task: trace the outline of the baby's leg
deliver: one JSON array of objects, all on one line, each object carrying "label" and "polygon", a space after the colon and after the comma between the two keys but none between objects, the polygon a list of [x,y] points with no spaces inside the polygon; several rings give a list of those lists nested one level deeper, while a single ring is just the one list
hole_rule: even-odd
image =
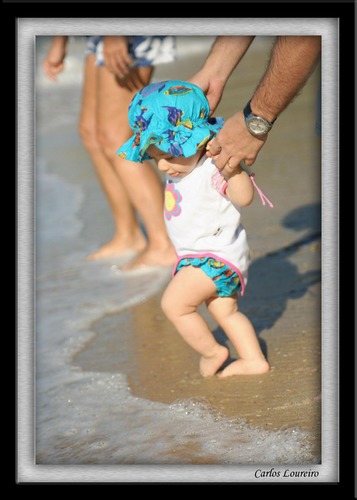
[{"label": "baby's leg", "polygon": [[214,375],[228,357],[229,353],[227,348],[217,343],[212,333],[209,329],[205,321],[197,311],[197,307],[216,294],[216,288],[212,280],[200,269],[190,266],[181,269],[174,277],[165,291],[161,302],[162,308],[168,318],[174,325],[185,341],[195,350],[201,355],[200,364],[200,372],[205,377]]},{"label": "baby's leg", "polygon": [[223,329],[238,353],[239,359],[231,363],[221,372],[220,377],[224,377],[233,375],[252,374],[259,374],[268,372],[270,367],[261,349],[256,333],[252,324],[248,318],[238,310],[237,297],[232,295],[231,297],[217,297],[208,302],[208,307],[209,311]]}]

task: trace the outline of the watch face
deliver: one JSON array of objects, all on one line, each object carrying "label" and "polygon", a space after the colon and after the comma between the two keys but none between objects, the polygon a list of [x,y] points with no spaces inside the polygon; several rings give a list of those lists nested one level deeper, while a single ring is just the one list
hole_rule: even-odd
[{"label": "watch face", "polygon": [[255,135],[263,135],[269,132],[270,128],[271,128],[267,122],[263,119],[259,117],[253,117],[248,119],[246,123],[249,130]]}]

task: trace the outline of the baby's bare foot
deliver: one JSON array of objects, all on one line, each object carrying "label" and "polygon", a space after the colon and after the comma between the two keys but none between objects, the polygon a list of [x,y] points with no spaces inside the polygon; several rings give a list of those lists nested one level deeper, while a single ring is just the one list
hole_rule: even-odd
[{"label": "baby's bare foot", "polygon": [[143,251],[133,259],[125,265],[121,266],[121,271],[127,271],[139,269],[145,267],[154,267],[158,266],[163,267],[171,266],[175,263],[177,259],[176,254],[173,247],[169,246],[171,247],[159,249],[152,249],[148,248]]},{"label": "baby's bare foot", "polygon": [[102,246],[96,251],[88,255],[87,258],[89,260],[97,260],[115,256],[119,256],[129,252],[141,252],[145,248],[147,243],[145,237],[143,236],[132,241],[124,240],[118,238],[114,239]]},{"label": "baby's bare foot", "polygon": [[203,377],[213,376],[227,359],[229,355],[229,350],[225,347],[221,345],[217,345],[213,352],[211,356],[207,357],[202,356],[200,360],[200,372]]},{"label": "baby's bare foot", "polygon": [[224,378],[229,376],[238,375],[247,375],[262,374],[270,372],[270,366],[268,362],[264,359],[254,360],[246,360],[240,359],[229,364],[218,376],[220,378]]}]

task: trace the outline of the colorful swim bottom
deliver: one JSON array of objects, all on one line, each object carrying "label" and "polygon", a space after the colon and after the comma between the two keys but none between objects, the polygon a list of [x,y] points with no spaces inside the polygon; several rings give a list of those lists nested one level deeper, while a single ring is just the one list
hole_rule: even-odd
[{"label": "colorful swim bottom", "polygon": [[180,260],[175,271],[177,272],[184,267],[191,266],[199,268],[203,270],[205,274],[213,280],[217,288],[217,295],[223,297],[227,297],[235,294],[241,289],[241,283],[238,274],[224,263],[217,260],[211,257],[204,257],[200,258],[184,258]]},{"label": "colorful swim bottom", "polygon": [[[175,36],[127,36],[128,44],[128,51],[134,62],[133,67],[155,66],[164,63],[173,62],[176,57],[176,40]],[[86,55],[96,55],[96,66],[104,66],[103,45],[103,36],[87,36],[87,40]]]}]

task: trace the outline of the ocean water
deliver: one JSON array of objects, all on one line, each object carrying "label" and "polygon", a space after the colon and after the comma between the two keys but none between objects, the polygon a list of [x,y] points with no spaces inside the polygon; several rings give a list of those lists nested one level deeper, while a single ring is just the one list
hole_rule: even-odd
[{"label": "ocean water", "polygon": [[[112,226],[107,207],[91,165],[77,132],[77,125],[80,102],[83,62],[83,43],[81,39],[71,41],[66,68],[58,83],[54,84],[42,75],[40,64],[48,44],[48,38],[37,41],[36,94],[35,228],[35,336],[34,347],[35,369],[35,464],[58,467],[57,472],[64,466],[123,466],[128,465],[161,466],[137,477],[132,468],[115,468],[112,474],[131,481],[154,481],[163,476],[166,465],[213,464],[229,467],[204,477],[208,482],[232,472],[235,478],[253,479],[250,470],[239,467],[275,464],[275,468],[289,464],[302,465],[307,469],[315,463],[310,447],[308,433],[299,429],[271,431],[249,425],[243,420],[228,418],[216,413],[194,400],[177,401],[169,405],[137,398],[130,391],[125,373],[87,372],[73,363],[73,358],[95,335],[91,324],[106,315],[117,314],[157,293],[169,279],[169,270],[119,274],[114,261],[88,262],[84,257],[111,236]],[[187,57],[185,49],[187,42],[192,50],[207,52],[211,40],[203,38],[186,40],[180,46],[180,57]],[[71,477],[104,480],[105,470],[86,472],[73,467],[66,470],[66,480]],[[169,469],[167,477],[186,479],[198,472],[192,468]]]}]

